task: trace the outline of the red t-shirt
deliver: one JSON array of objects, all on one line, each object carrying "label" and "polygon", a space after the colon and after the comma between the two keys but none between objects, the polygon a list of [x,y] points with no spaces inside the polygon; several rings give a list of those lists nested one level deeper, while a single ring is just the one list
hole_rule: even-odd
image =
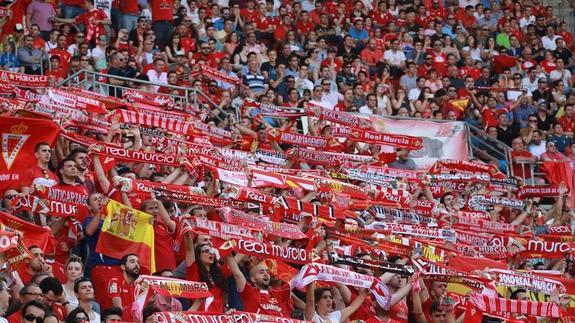
[{"label": "red t-shirt", "polygon": [[[527,179],[531,178],[531,169],[528,164],[522,163],[517,163],[513,162],[512,165],[515,176],[521,177],[524,173],[524,178]],[[520,152],[512,151],[511,154],[512,158],[519,157],[526,157],[530,158],[534,156],[528,151],[524,151]]]},{"label": "red t-shirt", "polygon": [[493,112],[489,107],[485,106],[481,111],[486,129],[491,126],[498,126],[498,122],[497,117],[500,113],[507,112],[507,109],[497,109]]},{"label": "red t-shirt", "polygon": [[21,181],[21,186],[42,185],[40,186],[50,187],[56,185],[59,181],[58,177],[54,173],[47,169],[45,175],[42,170],[39,166],[35,165],[27,170],[22,174]]},{"label": "red t-shirt", "polygon": [[173,0],[151,0],[152,22],[163,21],[173,21]]},{"label": "red t-shirt", "polygon": [[[357,320],[362,320],[364,321],[376,315],[373,309],[373,302],[370,295],[367,296],[357,311],[350,316],[350,320],[352,321]],[[350,302],[353,302],[358,296],[356,292],[352,291],[351,293],[351,297]]]},{"label": "red t-shirt", "polygon": [[139,14],[139,10],[138,1],[121,1],[119,6],[122,13],[123,14],[132,14],[137,15]]},{"label": "red t-shirt", "polygon": [[315,26],[311,20],[304,21],[300,20],[298,22],[296,27],[299,33],[305,35],[309,33],[311,31],[315,29]]},{"label": "red t-shirt", "polygon": [[250,23],[257,14],[258,14],[256,10],[255,9],[249,10],[248,8],[244,8],[240,10],[240,15],[243,17],[244,21],[250,21]]},{"label": "red t-shirt", "polygon": [[291,299],[291,292],[289,284],[277,289],[275,288],[268,290],[262,290],[253,287],[247,282],[243,290],[240,294],[244,307],[244,311],[249,312],[284,317],[290,317],[293,306]]},{"label": "red t-shirt", "polygon": [[568,120],[565,116],[563,116],[557,120],[557,123],[561,125],[563,129],[564,132],[573,132],[575,128],[575,119]]},{"label": "red t-shirt", "polygon": [[60,57],[60,67],[66,71],[68,70],[69,64],[71,57],[71,55],[67,50],[63,49],[55,48],[49,51],[49,57],[55,56],[56,55]]},{"label": "red t-shirt", "polygon": [[394,319],[400,321],[405,322],[408,320],[409,312],[407,304],[405,300],[406,299],[403,299],[391,307],[390,311],[390,315],[391,319]]},{"label": "red t-shirt", "polygon": [[[209,290],[214,297],[214,299],[211,303],[207,309],[205,309],[205,299],[200,308],[200,311],[206,310],[207,311],[220,312],[224,312],[224,291],[214,284],[212,286]],[[194,263],[193,265],[186,267],[186,279],[190,281],[201,282],[198,265]],[[226,279],[231,276],[231,272],[228,267],[229,266],[226,265],[219,267],[225,280]]]},{"label": "red t-shirt", "polygon": [[134,285],[126,282],[122,275],[117,278],[113,278],[109,281],[105,300],[109,303],[100,305],[104,308],[107,308],[111,306],[113,297],[120,297],[122,302],[123,307],[130,305],[134,302]]},{"label": "red t-shirt", "polygon": [[80,15],[74,18],[74,24],[83,24],[86,29],[86,36],[85,40],[88,44],[92,39],[97,39],[101,35],[107,35],[103,24],[97,23],[97,24],[92,21],[98,20],[102,20],[109,19],[105,12],[101,9],[93,9]]},{"label": "red t-shirt", "polygon": [[163,269],[167,269],[174,270],[177,266],[175,258],[175,254],[173,249],[174,241],[171,235],[168,231],[166,226],[163,223],[159,222],[154,225],[154,242],[156,269],[158,271],[162,271]]}]

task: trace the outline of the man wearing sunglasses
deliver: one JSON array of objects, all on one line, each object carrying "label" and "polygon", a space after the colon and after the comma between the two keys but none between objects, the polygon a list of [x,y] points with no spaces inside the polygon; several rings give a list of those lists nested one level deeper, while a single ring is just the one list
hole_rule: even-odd
[{"label": "man wearing sunglasses", "polygon": [[32,323],[42,323],[44,319],[46,311],[46,307],[40,302],[36,300],[33,300],[24,305],[21,314],[20,322]]}]

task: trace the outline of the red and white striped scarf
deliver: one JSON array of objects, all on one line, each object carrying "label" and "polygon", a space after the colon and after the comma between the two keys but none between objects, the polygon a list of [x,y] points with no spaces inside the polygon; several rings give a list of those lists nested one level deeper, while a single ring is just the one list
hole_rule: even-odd
[{"label": "red and white striped scarf", "polygon": [[505,312],[543,317],[560,318],[566,318],[567,315],[560,307],[553,303],[549,302],[543,302],[523,301],[508,299],[485,295],[474,293],[472,293],[470,297],[470,302],[482,311],[490,313],[495,312]]},{"label": "red and white striped scarf", "polygon": [[179,120],[162,116],[155,114],[156,113],[151,114],[140,112],[124,110],[117,110],[116,114],[120,116],[120,122],[124,123],[137,124],[144,126],[151,127],[157,127],[169,130],[169,131],[185,135],[191,132],[194,127],[192,123]]}]

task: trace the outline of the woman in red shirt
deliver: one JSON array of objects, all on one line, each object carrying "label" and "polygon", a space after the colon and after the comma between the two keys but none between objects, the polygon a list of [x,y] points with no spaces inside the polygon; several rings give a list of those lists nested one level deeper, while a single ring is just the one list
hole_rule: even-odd
[{"label": "woman in red shirt", "polygon": [[225,306],[227,303],[228,292],[227,283],[227,279],[231,274],[230,270],[226,267],[220,267],[215,255],[212,246],[208,244],[199,244],[194,247],[194,245],[190,237],[186,237],[186,279],[190,281],[205,282],[208,286],[209,290],[214,298],[207,298],[202,301],[199,308],[200,311],[208,311],[221,313],[225,312]]}]

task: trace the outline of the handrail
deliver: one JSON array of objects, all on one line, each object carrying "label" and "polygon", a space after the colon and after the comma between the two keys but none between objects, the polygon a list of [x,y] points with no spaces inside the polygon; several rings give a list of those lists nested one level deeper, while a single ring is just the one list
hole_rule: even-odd
[{"label": "handrail", "polygon": [[[82,75],[84,76],[83,80],[78,82],[78,85],[89,82],[95,87],[97,85],[108,88],[111,87],[119,89],[132,89],[129,87],[99,82],[100,79],[112,79],[146,85],[165,87],[171,90],[183,91],[186,94],[183,96],[171,94],[166,94],[166,95],[175,99],[176,98],[184,99],[187,104],[191,104],[195,107],[198,107],[198,95],[202,96],[203,100],[211,105],[221,113],[224,112],[220,107],[203,92],[193,87],[186,87],[167,84],[162,84],[149,81],[108,74],[99,72],[82,69],[76,72],[57,84],[58,87],[74,82]],[[224,120],[218,115],[214,116],[221,121]],[[239,113],[236,110],[236,115]],[[148,91],[143,91],[146,92],[153,93]]]}]

